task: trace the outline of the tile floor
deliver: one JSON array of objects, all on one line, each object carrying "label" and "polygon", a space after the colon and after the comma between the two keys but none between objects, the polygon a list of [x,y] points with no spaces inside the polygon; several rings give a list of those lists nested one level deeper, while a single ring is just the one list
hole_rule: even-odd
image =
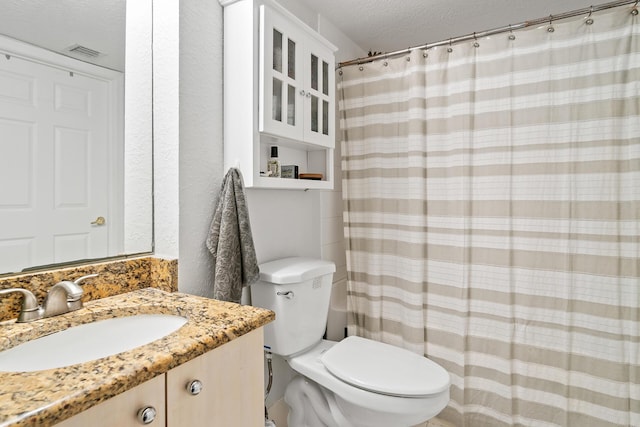
[{"label": "tile floor", "polygon": [[430,420],[425,424],[423,425],[426,427],[455,427],[454,425],[448,422],[435,418]]},{"label": "tile floor", "polygon": [[[277,427],[287,427],[287,420],[288,408],[286,404],[283,399],[281,399],[269,408],[269,415],[272,420],[276,423]],[[414,427],[455,427],[453,424],[434,418],[423,424]]]}]

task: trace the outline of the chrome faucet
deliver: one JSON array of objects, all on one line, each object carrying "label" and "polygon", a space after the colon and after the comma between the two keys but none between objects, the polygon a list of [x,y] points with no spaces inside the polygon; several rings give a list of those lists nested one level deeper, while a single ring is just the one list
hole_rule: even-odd
[{"label": "chrome faucet", "polygon": [[51,317],[77,310],[83,307],[81,299],[83,291],[79,283],[86,279],[98,276],[97,274],[91,274],[79,278],[74,281],[62,281],[54,285],[49,291],[44,301],[43,308],[39,306],[33,293],[26,289],[20,288],[15,288],[0,290],[0,295],[18,292],[23,294],[22,306],[21,311],[16,321],[20,323]]},{"label": "chrome faucet", "polygon": [[80,287],[80,282],[88,278],[99,276],[96,274],[91,274],[79,278],[74,281],[61,281],[54,285],[49,291],[43,304],[43,318],[51,317],[80,309],[83,305],[81,299],[84,290]]}]

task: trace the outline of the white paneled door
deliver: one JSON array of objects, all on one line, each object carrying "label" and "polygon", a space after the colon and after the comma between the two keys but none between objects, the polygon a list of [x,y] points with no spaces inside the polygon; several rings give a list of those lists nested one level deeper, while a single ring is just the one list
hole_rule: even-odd
[{"label": "white paneled door", "polygon": [[109,161],[110,115],[109,82],[42,63],[4,54],[0,60],[0,273],[20,270],[25,267],[107,256],[109,243]]}]

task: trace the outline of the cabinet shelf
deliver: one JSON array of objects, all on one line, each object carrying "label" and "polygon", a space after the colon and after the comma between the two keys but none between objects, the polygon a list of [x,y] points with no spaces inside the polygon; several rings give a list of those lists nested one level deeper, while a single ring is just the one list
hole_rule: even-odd
[{"label": "cabinet shelf", "polygon": [[[260,134],[259,155],[254,158],[259,162],[254,166],[252,187],[259,188],[298,189],[333,189],[333,149],[312,144],[305,144],[289,140]],[[319,173],[323,174],[323,180],[315,180],[260,176],[260,172],[264,170],[273,145],[278,146],[280,166],[293,165],[298,166],[299,173]],[[247,180],[245,175],[245,185]]]},{"label": "cabinet shelf", "polygon": [[300,190],[312,189],[317,190],[330,190],[334,187],[332,183],[324,180],[314,180],[298,179],[282,178],[258,177],[253,186],[255,188],[287,189]]}]

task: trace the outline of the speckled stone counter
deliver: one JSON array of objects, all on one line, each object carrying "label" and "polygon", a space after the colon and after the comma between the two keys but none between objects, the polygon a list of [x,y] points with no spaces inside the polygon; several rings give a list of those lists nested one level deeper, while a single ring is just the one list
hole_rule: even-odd
[{"label": "speckled stone counter", "polygon": [[0,322],[0,350],[76,325],[109,318],[140,314],[172,314],[187,317],[187,323],[178,330],[163,338],[129,351],[93,361],[67,367],[34,372],[18,373],[0,372],[0,426],[49,426],[68,418],[171,369],[268,323],[275,318],[274,312],[250,306],[245,306],[178,293],[170,293],[156,289],[148,288],[89,302],[83,309],[56,317],[20,324],[10,321]]},{"label": "speckled stone counter", "polygon": [[[118,260],[113,260],[85,265],[71,266],[44,271],[2,276],[0,280],[0,289],[17,288],[23,288],[32,292],[41,304],[47,293],[54,284],[62,280],[73,280],[89,274],[98,274],[98,277],[89,279],[82,283],[84,292],[82,300],[85,302],[149,287],[153,287],[170,292],[177,291],[177,276],[178,260],[167,260],[148,256]],[[21,304],[21,295],[16,293],[0,297],[0,321],[14,319],[18,316]]]}]

